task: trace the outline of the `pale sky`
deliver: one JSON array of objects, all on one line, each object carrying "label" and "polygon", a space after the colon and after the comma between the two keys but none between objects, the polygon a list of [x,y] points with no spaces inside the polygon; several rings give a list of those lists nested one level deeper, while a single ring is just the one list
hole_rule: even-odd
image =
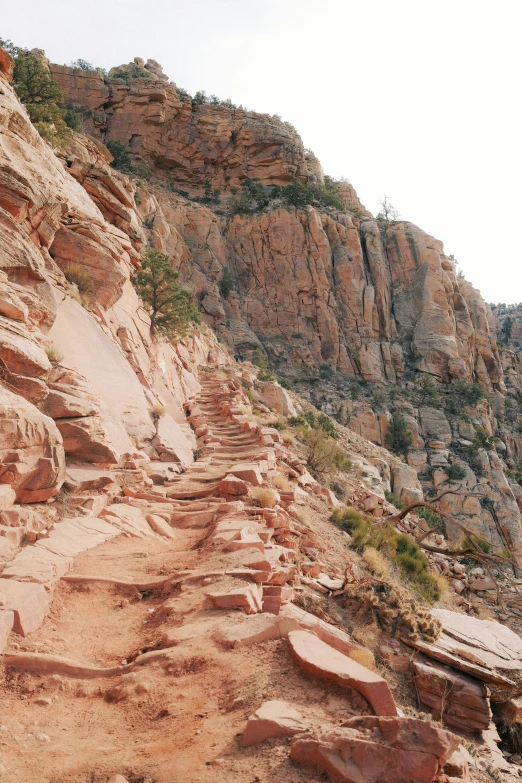
[{"label": "pale sky", "polygon": [[26,0],[21,3],[5,3],[0,19],[0,38],[11,38],[17,45],[43,48],[52,61],[65,64],[80,57],[106,69],[138,57],[157,59],[170,79],[193,94],[199,88],[260,112],[276,113],[292,123],[322,163],[325,173],[349,178],[363,202],[374,214],[385,193],[403,216],[443,241],[447,253],[455,255],[466,276],[490,302],[522,302],[522,125],[521,120],[522,74],[521,62],[522,6],[519,0],[439,0],[435,3],[416,0],[157,0]]}]

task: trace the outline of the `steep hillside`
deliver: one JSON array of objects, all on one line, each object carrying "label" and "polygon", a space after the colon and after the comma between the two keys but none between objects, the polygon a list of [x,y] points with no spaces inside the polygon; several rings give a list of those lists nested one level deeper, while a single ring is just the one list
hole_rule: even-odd
[{"label": "steep hillside", "polygon": [[[55,147],[57,129],[34,126],[11,84],[14,61],[0,48],[0,667],[3,704],[1,774],[9,783],[171,783],[175,779],[230,783],[332,779],[346,783],[483,783],[520,778],[522,710],[521,483],[519,311],[490,307],[456,271],[440,242],[391,215],[372,218],[348,183],[333,183],[288,123],[177,89],[150,59],[102,72],[50,65],[40,50],[33,55],[58,81],[81,128],[67,133]],[[138,276],[152,248],[166,254],[203,315],[181,340],[151,328],[151,308],[137,296]]]},{"label": "steep hillside", "polygon": [[[265,352],[273,369],[306,398],[375,444],[385,445],[391,411],[402,410],[414,439],[405,460],[420,475],[425,493],[451,488],[452,475],[469,491],[480,482],[484,495],[482,499],[446,495],[442,508],[458,515],[495,546],[507,547],[521,563],[522,497],[516,465],[522,458],[522,390],[518,350],[499,352],[499,323],[478,291],[457,272],[453,259],[445,256],[442,243],[415,226],[387,215],[375,220],[360,203],[353,188],[344,182],[336,186],[345,209],[313,203],[299,208],[289,206],[283,191],[270,187],[287,183],[294,178],[324,182],[321,168],[310,154],[305,155],[299,136],[278,120],[227,106],[191,100],[166,79],[156,62],[137,61],[111,70],[110,75],[56,66],[51,69],[74,106],[83,113],[85,130],[106,143],[117,142],[125,148],[136,171],[137,201],[151,243],[170,256],[183,281],[199,300],[203,317],[226,346],[249,357],[256,348]],[[432,406],[416,388],[424,372],[438,383],[442,399]],[[463,387],[477,382],[485,396],[475,401]],[[74,152],[67,155],[70,171],[82,181],[86,174],[75,174]],[[219,190],[218,196],[205,198],[205,183]],[[238,189],[242,182],[246,201],[238,206]],[[254,180],[261,186],[261,194],[244,184]],[[232,282],[223,290],[223,277]]]}]

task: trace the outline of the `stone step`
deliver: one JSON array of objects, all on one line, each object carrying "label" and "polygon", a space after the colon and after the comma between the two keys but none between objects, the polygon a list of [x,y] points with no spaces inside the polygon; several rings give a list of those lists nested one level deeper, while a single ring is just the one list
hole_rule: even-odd
[{"label": "stone step", "polygon": [[336,650],[308,631],[291,631],[288,636],[291,651],[304,671],[320,679],[330,680],[341,687],[353,688],[366,698],[376,715],[385,716],[397,716],[397,711],[392,694],[386,681],[377,674]]}]

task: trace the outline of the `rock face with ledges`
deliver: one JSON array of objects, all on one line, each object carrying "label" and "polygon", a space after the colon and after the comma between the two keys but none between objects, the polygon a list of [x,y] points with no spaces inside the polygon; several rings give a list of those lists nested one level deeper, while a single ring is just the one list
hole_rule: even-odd
[{"label": "rock face with ledges", "polygon": [[43,414],[32,404],[0,386],[0,481],[11,486],[15,490],[17,500],[23,502],[38,502],[48,499],[58,492],[65,477],[65,457],[62,438],[53,420]]},{"label": "rock face with ledges", "polygon": [[276,117],[218,105],[197,104],[182,95],[157,66],[148,62],[138,78],[127,80],[118,77],[118,70],[132,70],[134,63],[113,69],[105,80],[95,72],[52,65],[52,71],[59,84],[74,105],[95,110],[86,121],[86,129],[92,135],[130,145],[131,153],[147,163],[167,172],[175,170],[177,182],[202,189],[207,178],[218,188],[237,186],[243,177],[260,178],[266,184],[286,184],[295,176],[311,176],[323,179],[318,161],[309,161],[300,138],[294,128]]}]

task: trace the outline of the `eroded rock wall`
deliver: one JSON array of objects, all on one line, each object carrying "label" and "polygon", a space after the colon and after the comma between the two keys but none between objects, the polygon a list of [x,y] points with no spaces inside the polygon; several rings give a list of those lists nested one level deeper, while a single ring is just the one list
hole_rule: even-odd
[{"label": "eroded rock wall", "polygon": [[[147,317],[129,281],[145,243],[145,234],[134,206],[133,187],[108,167],[106,151],[94,142],[78,135],[66,154],[57,157],[33,127],[8,82],[13,63],[6,54],[0,61],[0,352],[2,463],[0,481],[13,487],[19,502],[45,501],[60,489],[65,473],[65,459],[119,465],[142,456],[190,464],[196,443],[181,406],[198,390],[197,366],[211,360],[220,363],[220,348],[206,327],[176,346],[152,338]],[[71,264],[81,268],[89,281],[82,292],[69,279]]]}]

